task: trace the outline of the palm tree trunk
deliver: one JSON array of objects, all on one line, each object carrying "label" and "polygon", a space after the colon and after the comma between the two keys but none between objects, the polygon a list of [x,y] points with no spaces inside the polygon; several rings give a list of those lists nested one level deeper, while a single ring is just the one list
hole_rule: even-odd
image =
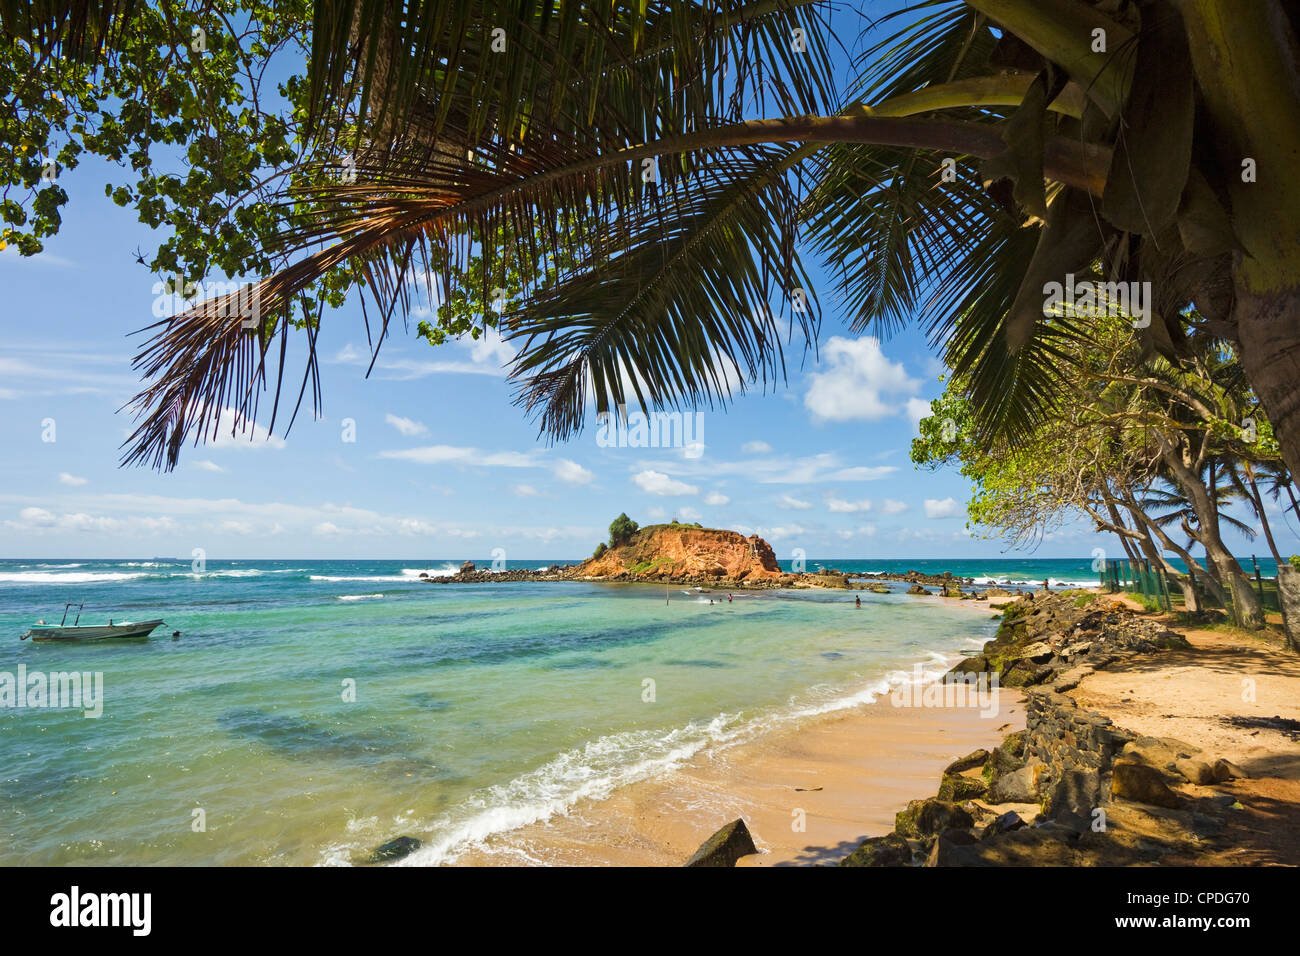
[{"label": "palm tree trunk", "polygon": [[[1294,166],[1300,154],[1300,65],[1296,37],[1280,0],[1177,0],[1188,36],[1193,64],[1215,134],[1213,139],[1229,196],[1234,230],[1244,249],[1234,264],[1235,306],[1233,311],[1243,367],[1273,426],[1286,464],[1293,474],[1300,474],[1300,327],[1300,247],[1294,228],[1300,220],[1300,182]],[[1255,176],[1246,175],[1245,164],[1254,168]]]},{"label": "palm tree trunk", "polygon": [[1270,550],[1278,566],[1283,562],[1277,547],[1265,511],[1261,495],[1251,467],[1249,463],[1244,464],[1244,474],[1247,485],[1250,490],[1256,513],[1259,519]]}]

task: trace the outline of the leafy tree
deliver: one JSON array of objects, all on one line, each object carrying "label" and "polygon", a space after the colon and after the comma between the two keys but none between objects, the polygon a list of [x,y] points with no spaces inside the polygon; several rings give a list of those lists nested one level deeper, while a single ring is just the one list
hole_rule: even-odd
[{"label": "leafy tree", "polygon": [[[728,399],[732,377],[763,382],[783,375],[782,336],[771,303],[810,340],[816,333],[816,300],[794,242],[802,234],[840,276],[855,329],[917,317],[932,333],[972,395],[975,420],[985,435],[1027,435],[1051,414],[1060,372],[1055,357],[1064,317],[1044,314],[1043,285],[1102,265],[1101,278],[1154,289],[1142,350],[1181,363],[1194,339],[1232,339],[1292,471],[1300,466],[1300,322],[1300,250],[1290,225],[1300,218],[1300,183],[1290,169],[1300,149],[1297,6],[1278,0],[1234,4],[1229,17],[1217,0],[921,0],[883,22],[896,32],[866,51],[847,99],[834,87],[826,27],[811,1],[656,0],[636,5],[491,0],[434,9],[425,4],[320,4],[314,12],[303,118],[306,138],[356,153],[357,183],[309,175],[285,187],[279,232],[267,245],[290,260],[258,285],[271,326],[254,334],[213,327],[210,311],[197,307],[163,329],[142,358],[153,384],[138,397],[143,420],[127,458],[173,467],[184,439],[211,424],[214,397],[233,393],[250,406],[274,336],[286,334],[297,297],[340,268],[388,316],[410,312],[404,276],[412,266],[463,273],[479,256],[484,292],[511,251],[495,248],[503,235],[519,236],[520,301],[504,325],[522,349],[514,369],[519,401],[554,439],[576,433],[588,412],[626,403],[625,380],[644,408]],[[38,52],[69,49],[73,63],[94,63],[83,37],[107,35],[122,4],[90,19],[84,2],[2,6],[0,27]]]},{"label": "leafy tree", "polygon": [[629,518],[625,513],[621,513],[611,524],[609,528],[609,544],[611,548],[620,546],[630,540],[633,535],[638,531],[639,527],[637,523]]}]

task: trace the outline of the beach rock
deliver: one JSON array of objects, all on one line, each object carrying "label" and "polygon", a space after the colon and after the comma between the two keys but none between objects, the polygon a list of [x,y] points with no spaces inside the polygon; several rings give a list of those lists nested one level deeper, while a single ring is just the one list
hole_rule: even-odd
[{"label": "beach rock", "polygon": [[996,747],[983,767],[982,774],[985,781],[990,784],[1006,774],[1012,773],[1025,767],[1024,751],[1026,731],[1020,731],[1006,737],[1001,745]]},{"label": "beach rock", "polygon": [[1174,766],[1175,771],[1191,783],[1199,785],[1208,785],[1217,782],[1211,765],[1203,760],[1192,758],[1182,758],[1175,761]]},{"label": "beach rock", "polygon": [[929,593],[925,588],[918,584],[914,584],[909,587],[906,593],[910,595],[924,595]]},{"label": "beach rock", "polygon": [[367,859],[366,863],[375,864],[390,862],[407,856],[421,846],[421,841],[417,838],[406,836],[401,836],[376,848]]},{"label": "beach rock", "polygon": [[970,832],[964,829],[953,828],[942,831],[935,840],[924,866],[930,867],[954,865],[955,860],[960,859],[959,848],[968,847],[977,843],[978,839]]},{"label": "beach rock", "polygon": [[743,856],[758,853],[751,835],[742,819],[738,819],[722,827],[704,842],[696,852],[683,866],[690,867],[734,867],[737,860]]},{"label": "beach rock", "polygon": [[982,831],[981,840],[989,840],[1008,832],[1024,828],[1028,825],[1019,814],[1013,811],[1009,811],[1000,815],[987,824]]},{"label": "beach rock", "polygon": [[476,567],[473,561],[466,560],[461,567],[459,573],[464,574],[474,573],[476,571]]},{"label": "beach rock", "polygon": [[998,777],[989,788],[984,800],[989,804],[1010,803],[1034,803],[1039,801],[1038,781],[1042,771],[1042,765],[1025,766]]},{"label": "beach rock", "polygon": [[1181,803],[1178,795],[1168,787],[1162,773],[1153,766],[1130,759],[1116,760],[1112,768],[1112,795],[1155,806],[1177,809]]},{"label": "beach rock", "polygon": [[1103,788],[1100,770],[1087,768],[1074,768],[1063,772],[1050,790],[1043,804],[1043,812],[1045,816],[1078,832],[1082,832],[1090,827],[1094,817],[1094,811],[1102,805]]},{"label": "beach rock", "polygon": [[906,839],[894,832],[884,836],[866,839],[848,856],[839,862],[839,866],[862,867],[893,867],[910,865],[912,858],[912,851]]},{"label": "beach rock", "polygon": [[974,822],[969,812],[957,804],[939,799],[911,800],[906,809],[897,813],[895,829],[899,835],[921,838],[929,837],[949,828],[967,828],[973,826]]},{"label": "beach rock", "polygon": [[1225,759],[1217,759],[1212,766],[1212,773],[1215,782],[1225,782],[1232,779],[1248,779],[1250,775],[1240,767]]},{"label": "beach rock", "polygon": [[944,773],[937,796],[939,800],[955,803],[960,803],[980,797],[986,792],[988,786],[981,778],[956,774]]},{"label": "beach rock", "polygon": [[1173,738],[1139,737],[1125,745],[1121,753],[1121,757],[1163,770],[1173,769],[1177,761],[1189,758],[1201,752],[1199,747]]},{"label": "beach rock", "polygon": [[1043,827],[1020,827],[987,839],[964,844],[949,839],[934,865],[949,866],[1074,866],[1079,862],[1079,854],[1074,848],[1072,839],[1078,836],[1065,828]]},{"label": "beach rock", "polygon": [[944,770],[944,774],[959,774],[978,767],[982,767],[991,755],[987,750],[981,748],[964,757],[953,762]]}]

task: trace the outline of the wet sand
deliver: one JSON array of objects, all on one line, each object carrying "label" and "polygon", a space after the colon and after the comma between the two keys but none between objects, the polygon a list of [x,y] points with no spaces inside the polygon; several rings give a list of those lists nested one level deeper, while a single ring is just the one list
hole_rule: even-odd
[{"label": "wet sand", "polygon": [[759,866],[835,864],[864,838],[884,834],[893,828],[894,815],[910,801],[936,793],[944,766],[978,748],[993,748],[1004,735],[1024,727],[1024,708],[1018,692],[1002,690],[997,715],[983,716],[977,707],[896,707],[888,698],[819,717],[729,748],[705,750],[680,768],[657,779],[626,786],[602,801],[581,803],[567,815],[498,835],[459,857],[457,865],[682,865],[717,828],[741,816],[752,832],[761,854],[743,858],[738,866]]}]

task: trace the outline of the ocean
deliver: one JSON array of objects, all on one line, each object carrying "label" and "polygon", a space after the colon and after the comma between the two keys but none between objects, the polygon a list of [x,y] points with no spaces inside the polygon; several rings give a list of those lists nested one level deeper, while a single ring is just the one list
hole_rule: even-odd
[{"label": "ocean", "polygon": [[[676,766],[708,747],[725,747],[812,716],[868,701],[923,669],[935,675],[991,637],[997,621],[961,605],[863,592],[860,610],[843,591],[757,592],[708,597],[680,587],[531,582],[478,585],[420,584],[418,574],[450,575],[459,561],[209,561],[199,574],[185,560],[115,561],[0,560],[0,678],[74,672],[103,676],[98,718],[70,707],[0,705],[0,864],[349,864],[398,834],[424,841],[413,863],[445,864],[494,833],[541,820]],[[996,581],[1096,583],[1087,561],[808,561],[808,569],[943,571]],[[81,623],[163,618],[167,624],[146,641],[69,645],[35,644],[17,639],[38,618],[57,624],[66,602],[85,603]]]}]

